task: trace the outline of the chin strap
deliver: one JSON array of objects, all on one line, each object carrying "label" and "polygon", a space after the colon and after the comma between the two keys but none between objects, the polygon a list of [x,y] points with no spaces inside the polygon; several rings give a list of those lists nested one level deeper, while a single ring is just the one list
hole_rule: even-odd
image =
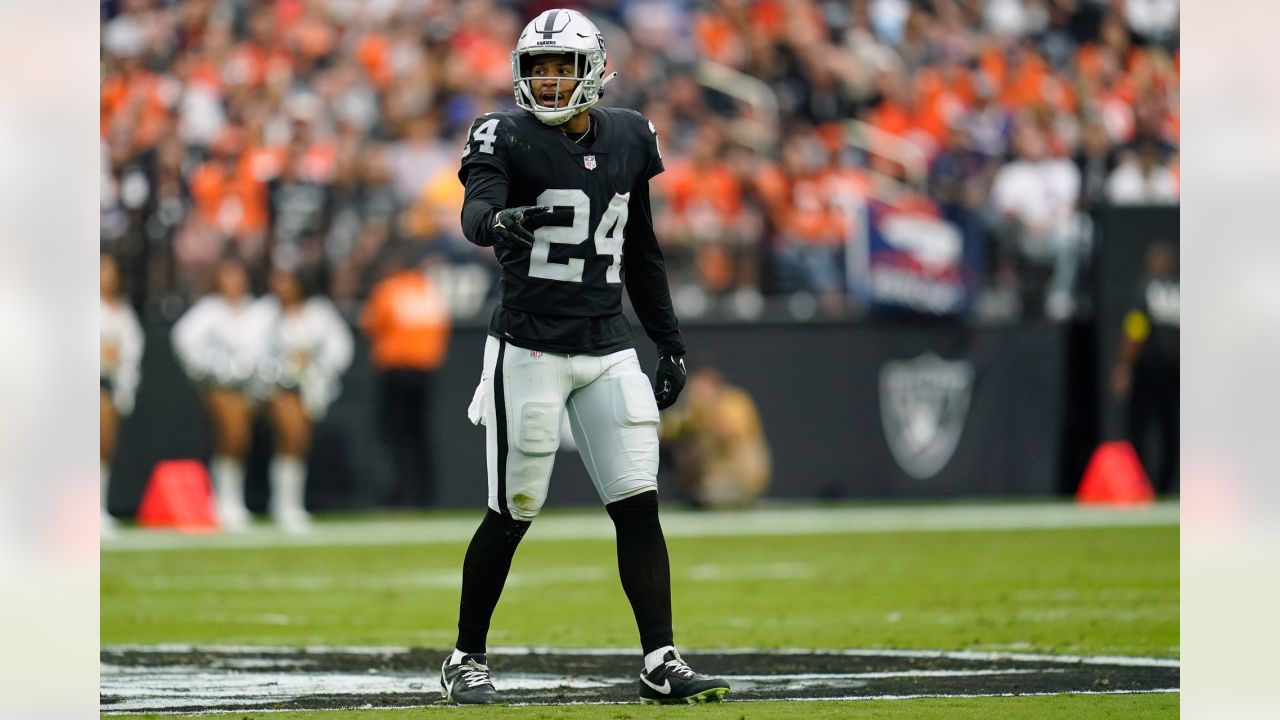
[{"label": "chin strap", "polygon": [[618,73],[615,71],[603,79],[600,86],[600,90],[603,90],[605,86],[613,79],[617,77]]}]

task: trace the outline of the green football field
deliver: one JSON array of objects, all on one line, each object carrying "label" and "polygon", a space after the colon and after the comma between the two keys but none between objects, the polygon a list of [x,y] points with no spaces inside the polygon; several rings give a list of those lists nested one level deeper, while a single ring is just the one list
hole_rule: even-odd
[{"label": "green football field", "polygon": [[[1130,511],[1082,510],[1065,503],[859,507],[782,507],[735,514],[666,513],[677,642],[697,668],[698,653],[722,650],[767,667],[774,649],[962,651],[984,659],[1023,655],[1124,656],[1175,667],[1180,650],[1177,505]],[[461,561],[478,513],[324,519],[311,536],[289,538],[265,527],[241,536],[191,536],[130,530],[105,543],[101,566],[101,640],[104,650],[199,647],[300,648],[449,649],[454,638]],[[1177,717],[1177,692],[1114,694],[1104,678],[1090,687],[1101,694],[1054,694],[1052,685],[1025,697],[969,697],[1004,693],[982,679],[959,670],[909,671],[915,691],[895,696],[950,695],[909,699],[777,700],[675,710],[634,705],[538,705],[500,709],[341,709],[272,713],[270,718],[405,718],[461,711],[477,717],[654,717],[679,712],[698,718],[857,717],[880,718]],[[608,520],[598,511],[550,513],[536,522],[519,551],[489,639],[500,690],[499,648],[633,650],[637,632],[619,584]],[[951,676],[939,692],[919,677]],[[146,674],[147,661],[134,659],[133,675]],[[118,712],[111,704],[104,674],[104,711]],[[433,667],[423,666],[424,683],[434,683]],[[269,717],[246,709],[235,717]]]}]

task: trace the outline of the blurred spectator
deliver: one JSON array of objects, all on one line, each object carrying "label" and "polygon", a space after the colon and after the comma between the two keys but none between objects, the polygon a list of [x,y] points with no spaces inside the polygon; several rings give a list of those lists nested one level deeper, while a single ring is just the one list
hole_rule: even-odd
[{"label": "blurred spectator", "polygon": [[1144,204],[1177,204],[1179,197],[1178,180],[1172,169],[1161,161],[1159,147],[1153,142],[1145,142],[1140,145],[1136,152],[1128,151],[1122,153],[1119,163],[1107,179],[1106,186],[1107,199],[1114,204],[1121,205]]},{"label": "blurred spectator", "polygon": [[972,147],[967,125],[958,118],[952,122],[946,141],[930,168],[928,187],[930,197],[936,200],[945,218],[960,230],[967,255],[966,265],[971,268],[982,267],[981,249],[985,240],[985,226],[983,215],[997,166],[996,160]]},{"label": "blurred spectator", "polygon": [[118,264],[114,257],[104,252],[100,256],[100,419],[101,534],[111,535],[115,522],[107,510],[111,468],[120,422],[132,412],[139,383],[144,340],[142,329],[134,312],[124,294]]},{"label": "blurred spectator", "polygon": [[283,530],[304,533],[309,527],[309,516],[305,508],[305,487],[308,455],[313,425],[323,419],[329,407],[341,392],[341,376],[352,362],[353,344],[350,330],[331,302],[318,292],[320,280],[316,269],[297,271],[279,265],[270,275],[270,294],[254,304],[266,329],[257,371],[268,417],[273,428],[274,448],[269,470],[271,517]]},{"label": "blurred spectator", "polygon": [[[379,375],[378,408],[379,429],[384,443],[390,451],[395,471],[395,484],[383,500],[384,504],[395,506],[428,506],[433,499],[434,457],[429,420],[434,393],[435,373],[446,360],[451,324],[445,298],[431,277],[432,268],[444,262],[440,257],[428,256],[421,263],[405,262],[397,258],[390,262],[384,277],[374,288],[361,316],[361,328],[372,340],[372,361]],[[421,250],[413,249],[412,255],[422,255]]]},{"label": "blurred spectator", "polygon": [[690,376],[684,395],[675,407],[663,417],[661,432],[665,447],[669,447],[674,461],[676,479],[682,493],[694,506],[707,509],[741,508],[753,505],[768,487],[771,476],[770,454],[755,404],[745,391],[725,382],[719,370],[704,363],[696,363]]},{"label": "blurred spectator", "polygon": [[754,278],[748,278],[748,267],[759,250],[749,240],[759,219],[744,202],[744,190],[741,178],[726,160],[726,147],[721,128],[714,124],[708,124],[698,130],[691,152],[687,157],[674,157],[666,164],[667,170],[656,182],[666,202],[660,237],[665,245],[664,252],[679,256],[673,258],[677,264],[691,257],[697,268],[702,286],[711,294],[723,294],[741,285],[755,286]]},{"label": "blurred spectator", "polygon": [[268,183],[268,197],[272,238],[272,256],[276,262],[292,266],[299,263],[316,264],[324,259],[324,246],[332,213],[332,191],[325,178],[328,171],[324,161],[317,161],[307,144],[307,134],[299,129],[288,145],[280,173]]},{"label": "blurred spectator", "polygon": [[990,157],[1001,159],[1005,157],[1008,150],[1012,131],[1011,119],[1007,110],[998,104],[993,81],[985,75],[979,74],[974,84],[975,98],[975,106],[964,118],[974,149]]},{"label": "blurred spectator", "polygon": [[1126,0],[1124,4],[1125,19],[1134,32],[1145,40],[1151,42],[1165,44],[1171,43],[1178,33],[1179,17],[1179,0]]},{"label": "blurred spectator", "polygon": [[[1048,156],[1043,135],[1036,127],[1020,127],[1014,141],[1018,159],[1003,166],[996,175],[992,190],[992,204],[999,217],[1003,259],[1020,265],[1024,308],[1042,307],[1046,316],[1056,319],[1068,318],[1074,311],[1077,272],[1083,255],[1084,243],[1075,209],[1080,187],[1079,170],[1069,161]],[[1050,275],[1047,282],[1043,279],[1046,272]]]},{"label": "blurred spectator", "polygon": [[783,146],[781,166],[764,166],[755,180],[766,206],[771,226],[776,234],[773,238],[774,258],[784,288],[788,291],[805,291],[818,296],[829,310],[838,311],[844,303],[844,251],[851,234],[855,231],[857,205],[868,190],[867,182],[858,173],[829,167],[827,150],[818,136],[796,132]]},{"label": "blurred spectator", "polygon": [[1112,373],[1111,384],[1116,397],[1129,405],[1129,437],[1160,494],[1176,491],[1178,473],[1180,360],[1179,337],[1180,315],[1180,286],[1176,251],[1168,243],[1156,242],[1147,251],[1144,262],[1145,268],[1132,307],[1125,317],[1119,357]]},{"label": "blurred spectator", "polygon": [[384,254],[386,247],[400,238],[398,218],[402,207],[393,190],[385,151],[381,145],[371,145],[362,152],[357,147],[342,155],[337,165],[331,205],[333,213],[326,242],[326,255],[332,266],[330,292],[336,303],[343,305],[366,292],[365,269],[374,266],[374,259]]},{"label": "blurred spectator", "polygon": [[457,175],[458,155],[456,146],[442,142],[438,120],[430,114],[410,120],[405,138],[387,147],[387,161],[391,170],[393,186],[400,202],[407,204],[414,201],[429,179],[442,173],[447,173],[452,177]]},{"label": "blurred spectator", "polygon": [[234,251],[253,263],[264,258],[266,232],[270,218],[266,184],[255,163],[256,156],[252,151],[246,156],[246,140],[243,128],[229,127],[224,129],[212,148],[210,158],[192,172],[190,184],[196,219],[196,233],[190,237],[188,260],[199,264],[199,260],[224,253],[224,239],[232,239],[235,243]]},{"label": "blurred spectator", "polygon": [[215,269],[211,291],[194,304],[174,325],[171,337],[175,353],[188,376],[198,388],[209,411],[214,433],[214,445],[210,468],[220,527],[230,531],[244,530],[250,522],[250,515],[244,503],[244,462],[249,448],[254,400],[250,395],[265,337],[265,329],[260,312],[255,312],[246,270],[241,260],[230,258],[221,261]]},{"label": "blurred spectator", "polygon": [[1073,159],[1081,179],[1081,186],[1078,204],[1082,210],[1089,211],[1108,202],[1108,182],[1117,164],[1116,154],[1108,138],[1105,126],[1097,118],[1088,120],[1084,126],[1081,144]]}]

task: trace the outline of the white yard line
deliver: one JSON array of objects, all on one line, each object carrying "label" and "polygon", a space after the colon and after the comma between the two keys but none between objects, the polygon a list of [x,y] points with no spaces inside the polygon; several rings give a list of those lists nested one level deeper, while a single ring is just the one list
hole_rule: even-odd
[{"label": "white yard line", "polygon": [[[663,510],[662,523],[666,537],[768,536],[900,532],[992,531],[1080,528],[1166,526],[1179,524],[1179,503],[1163,502],[1140,508],[1119,509],[1078,506],[1067,502],[1042,502],[853,507],[771,506],[749,511],[710,513],[673,509]],[[473,535],[479,517],[431,517],[320,521],[311,533],[303,535],[285,534],[266,524],[238,534],[187,534],[169,531],[124,529],[102,543],[103,552],[327,546],[371,546],[451,543],[464,543]],[[528,536],[539,541],[613,540],[614,528],[603,510],[577,513],[553,513],[536,520]]]}]

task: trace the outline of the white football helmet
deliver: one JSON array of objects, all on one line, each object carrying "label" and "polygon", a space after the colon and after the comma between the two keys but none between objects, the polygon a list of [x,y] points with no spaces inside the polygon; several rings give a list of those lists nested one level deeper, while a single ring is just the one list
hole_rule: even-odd
[{"label": "white football helmet", "polygon": [[[515,100],[518,106],[532,113],[543,123],[550,126],[560,125],[599,102],[603,86],[617,74],[605,77],[606,54],[603,37],[596,25],[578,11],[567,9],[552,9],[541,13],[524,28],[511,55],[511,62]],[[534,55],[553,53],[570,53],[575,57],[576,77],[560,79],[578,82],[565,107],[547,107],[540,104],[533,94],[531,69]]]}]

